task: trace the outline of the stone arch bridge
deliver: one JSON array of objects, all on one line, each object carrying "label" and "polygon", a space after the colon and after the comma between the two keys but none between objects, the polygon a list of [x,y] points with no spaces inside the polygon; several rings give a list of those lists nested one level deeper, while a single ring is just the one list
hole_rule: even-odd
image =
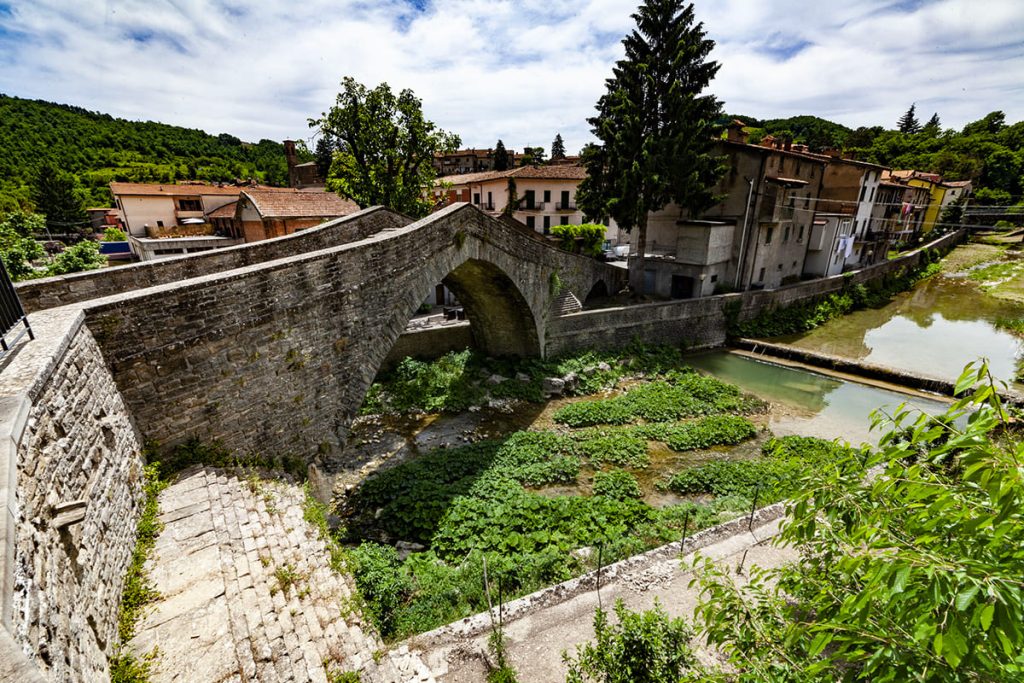
[{"label": "stone arch bridge", "polygon": [[551,322],[572,298],[583,302],[591,292],[619,291],[626,271],[549,246],[544,240],[492,218],[468,204],[456,204],[417,222],[377,207],[289,237],[202,254],[27,284],[18,289],[28,309],[79,305],[142,435],[168,447],[192,437],[219,441],[234,452],[331,458],[343,447],[348,427],[383,361],[412,316],[438,283],[443,281],[464,305],[477,347],[494,356],[544,356]]}]

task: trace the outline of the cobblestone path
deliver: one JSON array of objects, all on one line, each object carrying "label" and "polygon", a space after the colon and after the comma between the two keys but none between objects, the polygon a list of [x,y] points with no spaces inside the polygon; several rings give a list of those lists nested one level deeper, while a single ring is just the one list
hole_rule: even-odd
[{"label": "cobblestone path", "polygon": [[388,654],[375,632],[362,621],[354,604],[352,579],[330,569],[328,549],[318,533],[303,517],[304,491],[299,487],[279,480],[261,480],[240,471],[200,468],[186,471],[160,495],[160,520],[165,524],[147,568],[161,597],[144,616],[130,645],[140,656],[158,649],[152,682],[222,683],[305,681],[328,683],[327,672],[359,671],[362,683],[402,683],[406,681],[434,681],[416,654],[405,651]]}]

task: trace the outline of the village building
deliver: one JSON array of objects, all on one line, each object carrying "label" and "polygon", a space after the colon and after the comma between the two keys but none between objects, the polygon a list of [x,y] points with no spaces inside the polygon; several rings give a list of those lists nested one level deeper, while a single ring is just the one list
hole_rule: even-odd
[{"label": "village building", "polygon": [[[587,175],[584,167],[572,164],[555,164],[540,166],[529,165],[504,171],[495,171],[442,177],[436,181],[434,191],[435,202],[440,207],[456,202],[469,202],[491,215],[508,214],[532,230],[547,235],[554,225],[581,224],[585,218],[576,203],[576,187]],[[614,242],[618,231],[613,228],[608,237]]]},{"label": "village building", "polygon": [[247,189],[242,192],[235,206],[233,229],[243,237],[246,243],[287,235],[359,211],[358,205],[333,193],[313,190],[307,191],[283,191],[271,189]]},{"label": "village building", "polygon": [[109,187],[129,234],[136,237],[157,237],[160,229],[179,226],[205,223],[205,216],[219,207],[237,200],[240,193],[244,188],[240,186],[198,183],[167,184],[111,182]]},{"label": "village building", "polygon": [[[829,157],[815,209],[830,232],[832,225],[845,225],[846,234],[840,236],[853,238],[852,244],[844,241],[844,256],[848,251],[849,255],[843,259],[846,269],[857,268],[885,260],[890,245],[886,231],[872,227],[872,217],[880,186],[886,167],[841,156],[837,150],[826,150],[825,155]],[[805,274],[818,275],[834,271],[836,263],[833,255],[833,262],[824,270],[817,265],[818,258],[811,259],[814,265],[805,269]],[[830,214],[836,214],[852,218],[848,224],[840,220],[830,220]]]},{"label": "village building", "polygon": [[[494,170],[494,157],[492,149],[465,149],[446,154],[435,154],[433,161],[435,170],[439,176],[457,175],[490,171]],[[509,161],[513,160],[513,152],[509,150]]]},{"label": "village building", "polygon": [[938,218],[948,186],[942,180],[941,175],[913,170],[894,170],[889,173],[889,179],[912,186],[925,189],[929,192],[928,204],[925,208],[921,219],[920,232],[927,233],[933,229]]},{"label": "village building", "polygon": [[283,144],[288,170],[288,179],[289,187],[298,189],[311,188],[325,188],[325,179],[320,176],[318,164],[314,161],[299,163],[297,154],[295,140],[284,140]]}]

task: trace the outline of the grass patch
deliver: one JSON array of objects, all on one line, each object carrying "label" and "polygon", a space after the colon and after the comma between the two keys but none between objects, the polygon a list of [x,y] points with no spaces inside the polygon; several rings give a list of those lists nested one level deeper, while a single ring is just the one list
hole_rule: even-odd
[{"label": "grass patch", "polygon": [[109,659],[112,681],[119,683],[141,683],[148,680],[154,662],[158,654],[155,650],[139,659],[126,648],[126,643],[134,637],[138,623],[146,606],[159,597],[145,569],[145,563],[151,555],[162,526],[158,519],[159,511],[158,495],[168,484],[160,477],[160,464],[155,462],[144,467],[143,490],[144,496],[141,514],[137,524],[135,545],[125,578],[118,614],[118,632],[119,644]]},{"label": "grass patch", "polygon": [[[307,474],[307,464],[301,459],[294,456],[283,456],[273,458],[258,454],[253,454],[242,456],[235,454],[217,442],[206,442],[194,437],[163,454],[161,461],[164,476],[169,477],[190,467],[198,465],[221,468],[234,468],[250,470],[261,469],[280,471],[290,474],[299,481],[304,481]],[[159,451],[159,444],[151,443],[146,448],[151,452]]]}]

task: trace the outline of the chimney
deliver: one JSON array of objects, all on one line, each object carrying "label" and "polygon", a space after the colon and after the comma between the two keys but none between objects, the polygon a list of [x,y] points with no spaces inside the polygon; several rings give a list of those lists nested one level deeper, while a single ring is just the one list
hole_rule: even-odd
[{"label": "chimney", "polygon": [[747,144],[750,135],[744,129],[746,124],[738,119],[734,119],[727,127],[727,141],[742,144]]},{"label": "chimney", "polygon": [[792,141],[791,139],[787,137],[784,141],[784,150],[787,151],[791,151],[792,147]]},{"label": "chimney", "polygon": [[761,145],[768,148],[775,148],[775,139],[773,135],[769,134],[763,137],[761,141]]},{"label": "chimney", "polygon": [[840,150],[836,148],[830,147],[823,150],[824,154],[834,159],[841,158],[842,154]]},{"label": "chimney", "polygon": [[293,188],[298,186],[298,179],[296,170],[297,158],[295,148],[295,141],[291,140],[284,140],[283,143],[288,171],[288,177],[289,187]]}]

